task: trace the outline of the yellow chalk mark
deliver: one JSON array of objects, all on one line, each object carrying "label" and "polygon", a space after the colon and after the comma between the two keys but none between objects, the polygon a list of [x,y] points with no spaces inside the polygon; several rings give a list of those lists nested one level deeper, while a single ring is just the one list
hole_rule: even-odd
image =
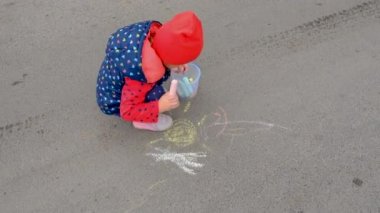
[{"label": "yellow chalk mark", "polygon": [[166,178],[165,180],[161,180],[153,184],[148,188],[148,192],[144,194],[141,198],[136,200],[129,209],[126,210],[125,213],[128,213],[140,208],[141,207],[149,200],[150,196],[154,195],[153,189],[159,185],[164,183],[168,180]]},{"label": "yellow chalk mark", "polygon": [[207,117],[207,115],[204,115],[200,121],[198,122],[198,126],[199,126],[203,125]]},{"label": "yellow chalk mark", "polygon": [[190,120],[184,119],[180,119],[182,120],[178,120],[174,121],[172,128],[171,128],[164,133],[165,140],[170,142],[177,146],[181,147],[185,147],[194,143],[197,136],[197,131],[195,126]]},{"label": "yellow chalk mark", "polygon": [[162,138],[158,138],[160,139],[156,139],[149,142],[150,144],[154,144],[162,140]]},{"label": "yellow chalk mark", "polygon": [[192,102],[188,101],[185,106],[184,108],[184,112],[186,112],[190,109],[191,105],[191,103]]},{"label": "yellow chalk mark", "polygon": [[212,151],[206,144],[202,144],[202,147],[206,149],[207,151],[212,152]]},{"label": "yellow chalk mark", "polygon": [[156,187],[161,184],[165,183],[167,180],[165,179],[166,180],[161,180],[155,183],[149,187],[150,192],[151,191]]},{"label": "yellow chalk mark", "polygon": [[240,136],[245,134],[243,133],[229,133],[226,132],[222,133],[223,135],[232,136]]},{"label": "yellow chalk mark", "polygon": [[135,203],[138,203],[134,205],[133,204],[131,208],[125,211],[125,213],[129,213],[132,212],[132,211],[137,209],[143,206],[148,200],[146,197],[143,197],[143,198]]}]

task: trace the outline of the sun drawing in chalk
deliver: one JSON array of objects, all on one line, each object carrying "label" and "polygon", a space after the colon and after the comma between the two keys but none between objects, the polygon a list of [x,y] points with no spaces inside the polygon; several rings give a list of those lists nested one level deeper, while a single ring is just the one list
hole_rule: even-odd
[{"label": "sun drawing in chalk", "polygon": [[[203,115],[201,119],[194,121],[185,118],[181,118],[174,121],[172,127],[168,130],[164,132],[160,138],[150,141],[148,145],[153,146],[156,153],[148,153],[147,155],[155,158],[156,162],[163,161],[169,161],[174,163],[186,173],[194,175],[195,173],[194,169],[200,169],[204,164],[197,162],[198,158],[204,158],[208,155],[206,151],[202,151],[204,149],[211,151],[206,144],[209,141],[221,137],[229,137],[233,138],[247,134],[250,132],[263,131],[268,131],[274,128],[290,131],[287,127],[271,123],[260,121],[245,120],[229,121],[226,110],[222,107],[218,107],[215,111],[208,114]],[[188,147],[196,143],[197,142],[203,146],[201,151],[193,152],[182,152],[170,151],[170,149],[180,149]],[[191,106],[191,102],[187,102],[184,107],[183,113],[187,113]],[[156,146],[165,146],[168,148],[164,149]],[[195,147],[192,148],[199,149]]]},{"label": "sun drawing in chalk", "polygon": [[[155,145],[160,142],[165,142],[178,148],[183,148],[191,145],[195,143],[199,138],[198,132],[199,132],[205,121],[207,116],[206,115],[198,122],[192,122],[191,120],[183,118],[175,120],[172,127],[168,130],[163,133],[162,138],[157,139],[150,142],[149,145]],[[152,156],[157,162],[164,161],[168,161],[174,163],[181,169],[188,174],[195,175],[196,173],[194,169],[202,168],[204,164],[198,162],[198,158],[204,158],[207,156],[207,152],[199,151],[201,152],[180,152],[170,151],[169,148],[165,149],[155,147],[154,149],[157,153],[147,153],[148,156]],[[190,109],[191,103],[189,100],[185,105],[183,112],[186,113]]]},{"label": "sun drawing in chalk", "polygon": [[[169,129],[163,133],[162,137],[151,141],[149,144],[155,144],[161,142],[166,142],[176,147],[181,148],[189,146],[193,144],[203,138],[204,136],[209,137],[207,133],[206,134],[206,129],[211,126],[205,127],[206,120],[208,124],[210,121],[213,127],[213,123],[224,122],[227,120],[222,120],[220,113],[216,112],[212,114],[217,118],[209,121],[208,122],[208,118],[214,117],[206,114],[200,120],[196,121],[192,121],[186,118],[180,118],[173,121],[173,126]],[[184,106],[183,112],[186,113],[188,112],[191,106],[191,102],[189,100]],[[220,109],[224,110],[220,106]],[[219,127],[218,125],[214,127]],[[226,118],[226,115],[223,117]]]}]

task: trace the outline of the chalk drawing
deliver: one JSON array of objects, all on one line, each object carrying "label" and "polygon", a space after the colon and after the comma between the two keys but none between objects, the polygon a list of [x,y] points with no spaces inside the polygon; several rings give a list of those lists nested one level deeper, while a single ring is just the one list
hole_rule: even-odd
[{"label": "chalk drawing", "polygon": [[198,126],[199,126],[203,125],[207,117],[207,115],[204,115],[200,121],[198,122]]},{"label": "chalk drawing", "polygon": [[154,193],[154,189],[158,188],[158,187],[163,184],[168,180],[167,179],[161,180],[153,184],[148,188],[147,192],[142,195],[143,196],[131,202],[131,207],[125,211],[125,213],[129,213],[138,209],[144,205]]},{"label": "chalk drawing", "polygon": [[185,172],[189,174],[194,175],[196,174],[194,170],[195,169],[200,168],[204,166],[205,165],[197,162],[198,158],[204,158],[207,156],[205,152],[187,153],[182,153],[170,152],[169,150],[165,149],[155,148],[155,150],[159,152],[157,153],[147,153],[148,156],[152,156],[155,160],[156,162],[165,161],[169,161],[174,163],[181,169]]},{"label": "chalk drawing", "polygon": [[206,144],[202,144],[202,147],[208,151],[208,152],[212,152],[212,151]]},{"label": "chalk drawing", "polygon": [[217,122],[211,125],[217,126],[218,125],[223,125],[223,126],[227,124],[255,124],[263,126],[267,128],[268,129],[273,129],[271,128],[276,127],[287,130],[291,130],[289,128],[279,125],[271,123],[269,123],[261,121],[250,121],[240,120],[242,121],[238,121],[224,122],[223,123]]},{"label": "chalk drawing", "polygon": [[160,138],[153,140],[148,143],[153,144],[154,144],[158,142],[163,140],[163,138]]},{"label": "chalk drawing", "polygon": [[149,191],[151,191],[155,188],[156,188],[160,185],[166,182],[168,180],[164,179],[166,180],[161,180],[153,184],[149,187]]},{"label": "chalk drawing", "polygon": [[230,128],[226,130],[223,134],[223,135],[236,136],[240,136],[246,134],[247,134],[248,131],[247,128]]},{"label": "chalk drawing", "polygon": [[194,123],[189,120],[185,119],[178,119],[180,120],[175,120],[172,127],[163,133],[163,137],[150,141],[149,144],[152,145],[162,141],[168,142],[173,145],[177,147],[185,147],[190,145],[194,143],[198,137],[197,128],[194,124]]},{"label": "chalk drawing", "polygon": [[190,108],[191,107],[191,103],[192,102],[188,101],[185,106],[183,111],[186,113]]},{"label": "chalk drawing", "polygon": [[234,141],[234,138],[236,137],[232,136],[230,142],[229,146],[227,150],[228,155],[231,151],[231,148]]},{"label": "chalk drawing", "polygon": [[[212,149],[206,145],[209,139],[217,139],[224,136],[232,137],[227,149],[227,153],[231,152],[231,148],[237,137],[245,135],[252,131],[268,131],[276,128],[290,131],[290,129],[281,125],[262,121],[246,120],[229,121],[227,113],[224,108],[219,106],[216,111],[202,116],[202,118],[198,121],[193,121],[183,118],[175,120],[172,127],[168,130],[164,132],[160,138],[150,141],[148,145],[154,145],[153,148],[159,153],[148,153],[147,155],[153,157],[157,162],[162,161],[170,161],[176,164],[181,169],[187,173],[194,175],[195,173],[194,169],[201,168],[205,165],[197,162],[197,158],[206,158],[206,152],[202,152],[207,149],[207,153],[212,153]],[[182,148],[187,147],[197,142],[202,146],[197,146],[197,149],[202,149],[198,152],[181,153],[171,152],[167,149],[163,149],[158,147],[162,142],[167,143],[164,145],[174,145],[174,148]],[[185,107],[184,113],[188,111],[192,103],[188,102]]]},{"label": "chalk drawing", "polygon": [[[221,136],[239,136],[244,135],[252,131],[268,131],[276,128],[284,130],[291,131],[290,129],[284,126],[272,123],[261,121],[249,120],[245,120],[229,121],[228,119],[227,112],[222,107],[218,107],[218,111],[212,113],[214,120],[207,125],[203,125],[202,130],[202,136],[204,140],[208,140],[210,137],[217,138]],[[211,133],[216,131],[215,128],[219,129],[215,135]],[[214,129],[214,131],[211,130]]]},{"label": "chalk drawing", "polygon": [[223,117],[224,121],[225,121],[223,126],[220,132],[218,132],[216,136],[218,137],[220,135],[226,130],[228,118],[227,120],[227,114],[225,110],[221,107],[218,108],[222,111],[223,115]]},{"label": "chalk drawing", "polygon": [[172,127],[164,133],[164,136],[165,140],[179,147],[184,147],[190,145],[194,143],[196,138],[197,138],[197,132],[196,127],[192,121],[185,119],[181,119],[179,120],[175,120]]}]

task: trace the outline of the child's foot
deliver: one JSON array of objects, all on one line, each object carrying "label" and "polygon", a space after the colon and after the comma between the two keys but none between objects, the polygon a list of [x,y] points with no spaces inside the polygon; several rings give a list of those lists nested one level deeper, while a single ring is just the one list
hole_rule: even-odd
[{"label": "child's foot", "polygon": [[163,114],[159,114],[158,121],[157,123],[151,123],[137,122],[133,122],[133,126],[138,129],[141,129],[155,131],[164,131],[168,129],[172,126],[173,122],[172,118],[170,116]]}]

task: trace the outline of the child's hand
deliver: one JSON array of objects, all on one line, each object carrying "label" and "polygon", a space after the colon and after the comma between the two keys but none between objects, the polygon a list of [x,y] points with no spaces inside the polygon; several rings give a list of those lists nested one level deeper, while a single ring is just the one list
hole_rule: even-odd
[{"label": "child's hand", "polygon": [[182,74],[188,70],[188,64],[183,64],[185,65],[181,65],[171,68],[171,71],[179,74]]},{"label": "child's hand", "polygon": [[173,80],[171,83],[170,89],[169,92],[165,93],[159,100],[159,112],[161,113],[167,111],[169,111],[178,107],[179,105],[179,101],[178,97],[176,93],[178,82],[177,80]]},{"label": "child's hand", "polygon": [[178,107],[179,106],[179,102],[178,97],[177,95],[173,96],[168,92],[167,91],[159,100],[159,111],[160,113],[164,112],[169,111]]}]

